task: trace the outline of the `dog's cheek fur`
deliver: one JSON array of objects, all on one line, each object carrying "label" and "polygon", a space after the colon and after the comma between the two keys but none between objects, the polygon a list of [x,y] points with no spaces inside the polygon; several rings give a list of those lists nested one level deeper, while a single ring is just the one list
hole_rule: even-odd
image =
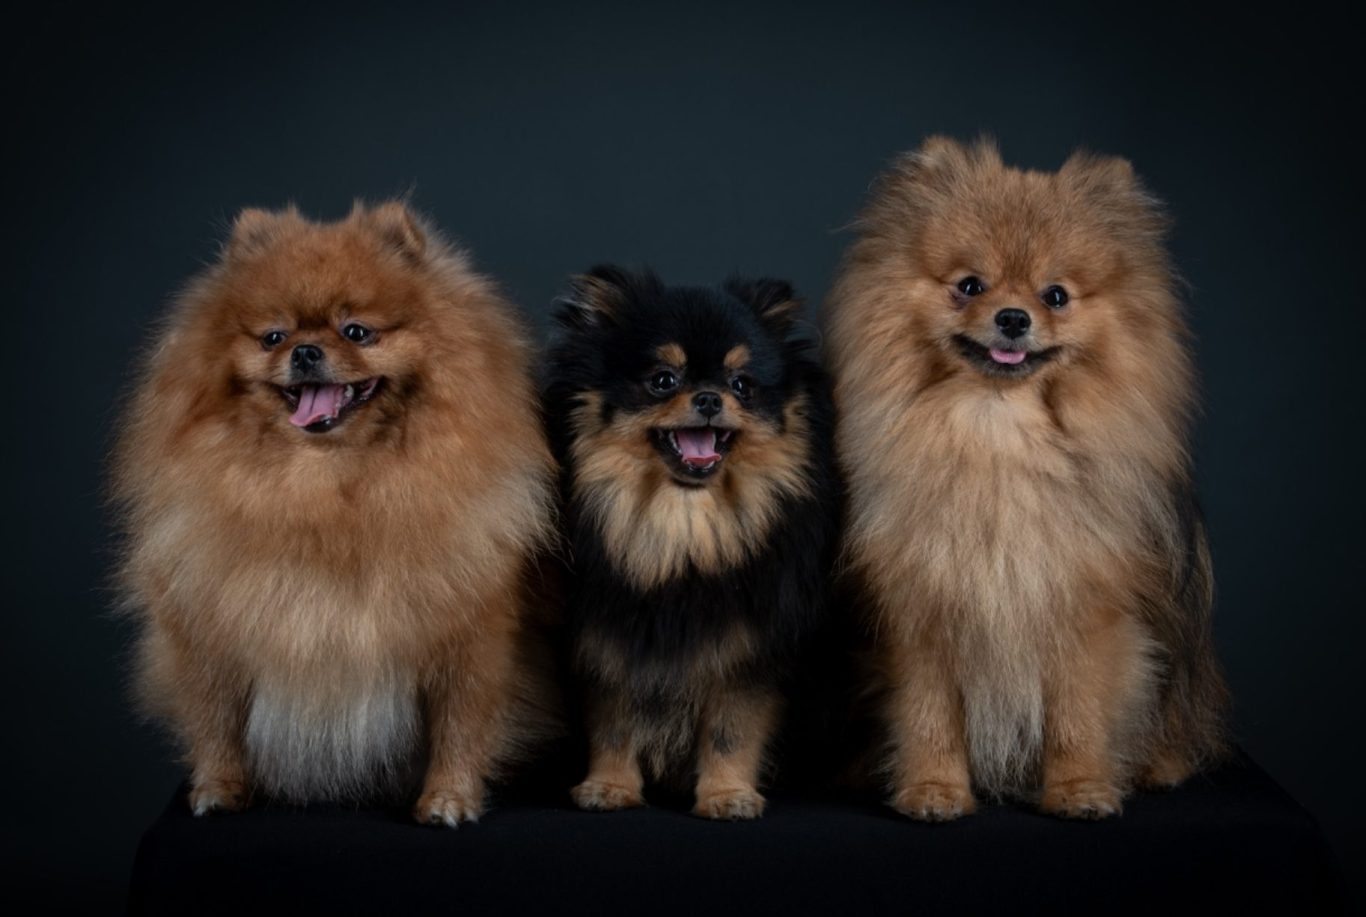
[{"label": "dog's cheek fur", "polygon": [[[195,787],[236,774],[268,794],[298,799],[355,797],[403,789],[424,756],[431,761],[427,783],[460,784],[476,812],[482,785],[537,730],[545,703],[534,673],[517,663],[525,634],[520,599],[527,558],[549,541],[551,462],[541,430],[528,365],[530,347],[510,305],[453,250],[432,238],[420,263],[376,245],[362,218],[276,234],[248,254],[231,251],[182,295],[149,358],[121,431],[112,480],[127,536],[120,576],[123,604],[141,628],[138,680],[145,708],[168,719],[193,766]],[[396,305],[423,352],[396,347],[390,372],[415,381],[414,391],[395,394],[388,415],[362,407],[350,449],[325,448],[277,419],[288,415],[282,401],[245,395],[236,379],[225,317],[259,284],[273,285],[292,263],[300,277],[321,268],[336,289],[422,291]],[[475,738],[451,736],[451,724]]]},{"label": "dog's cheek fur", "polygon": [[[887,717],[899,736],[948,731],[965,736],[974,782],[989,793],[1026,790],[1039,779],[1042,761],[1081,746],[1106,750],[1094,767],[1121,788],[1132,779],[1169,783],[1222,753],[1226,694],[1211,647],[1208,554],[1191,490],[1186,438],[1194,386],[1184,329],[1166,257],[1151,222],[1139,216],[1132,231],[1112,211],[1099,218],[1061,179],[1005,171],[992,151],[949,152],[949,169],[928,178],[902,166],[880,181],[833,290],[826,316],[841,422],[838,451],[850,484],[849,558],[871,593],[893,689]],[[989,381],[946,359],[935,338],[950,309],[943,285],[923,267],[944,254],[932,248],[978,244],[970,234],[921,240],[914,229],[939,215],[978,210],[1003,238],[1013,238],[1007,211],[1025,199],[1046,212],[1060,200],[1077,203],[1099,262],[1114,266],[1059,328],[1070,353],[1020,384]],[[939,689],[961,699],[961,707],[929,715],[923,696],[894,688],[917,683],[910,647],[928,636],[947,673]],[[1102,735],[1084,736],[1086,722],[1099,722]],[[1019,252],[996,253],[1003,265]]]},{"label": "dog's cheek fur", "polygon": [[608,556],[620,574],[642,593],[681,576],[691,567],[703,575],[714,575],[734,567],[765,546],[785,500],[810,497],[807,412],[805,398],[799,396],[787,405],[781,428],[758,417],[747,417],[718,480],[700,487],[681,487],[669,476],[649,439],[650,429],[672,427],[687,408],[683,402],[629,415],[619,413],[604,423],[601,396],[589,391],[573,411],[572,487],[602,539]]}]

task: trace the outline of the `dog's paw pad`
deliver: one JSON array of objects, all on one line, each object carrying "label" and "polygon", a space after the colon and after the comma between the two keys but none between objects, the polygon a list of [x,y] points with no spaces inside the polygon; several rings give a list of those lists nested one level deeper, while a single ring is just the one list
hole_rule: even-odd
[{"label": "dog's paw pad", "polygon": [[643,797],[638,789],[594,779],[588,779],[571,789],[571,796],[578,808],[594,811],[612,811],[644,805]]},{"label": "dog's paw pad", "polygon": [[1066,818],[1094,820],[1122,814],[1122,795],[1116,787],[1107,781],[1082,779],[1045,786],[1039,808],[1046,813]]},{"label": "dog's paw pad", "polygon": [[695,815],[718,820],[745,820],[758,818],[762,815],[765,807],[765,798],[751,786],[714,792],[699,796],[693,811]]},{"label": "dog's paw pad", "polygon": [[419,799],[412,814],[418,823],[456,828],[463,822],[473,823],[478,821],[483,810],[482,799],[471,795],[454,791],[440,790],[431,790],[424,793]]},{"label": "dog's paw pad", "polygon": [[918,783],[898,792],[892,801],[891,806],[902,814],[919,821],[932,822],[946,822],[974,812],[976,807],[975,800],[969,787],[942,783]]}]

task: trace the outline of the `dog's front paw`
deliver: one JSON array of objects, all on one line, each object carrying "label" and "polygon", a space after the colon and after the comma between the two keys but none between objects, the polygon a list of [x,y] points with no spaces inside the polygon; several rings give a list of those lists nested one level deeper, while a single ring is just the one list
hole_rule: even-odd
[{"label": "dog's front paw", "polygon": [[477,822],[483,811],[483,801],[482,796],[444,789],[435,789],[424,792],[417,802],[413,812],[414,817],[419,823],[431,825],[443,825],[456,829],[463,822]]},{"label": "dog's front paw", "polygon": [[571,796],[576,805],[582,809],[594,811],[613,811],[625,808],[638,807],[645,803],[640,790],[623,785],[590,778],[571,789]]},{"label": "dog's front paw", "polygon": [[216,813],[236,812],[245,808],[249,800],[249,792],[245,783],[239,780],[210,778],[198,782],[189,792],[188,803],[193,815],[200,817]]},{"label": "dog's front paw", "polygon": [[746,820],[758,818],[764,813],[765,799],[754,787],[738,787],[699,794],[692,813],[700,816],[717,820]]},{"label": "dog's front paw", "polygon": [[896,793],[891,803],[892,807],[902,814],[919,821],[932,822],[947,822],[975,812],[976,806],[970,787],[944,783],[925,782],[913,784]]},{"label": "dog's front paw", "polygon": [[1040,803],[1040,809],[1045,813],[1067,818],[1095,820],[1122,814],[1122,794],[1115,786],[1104,780],[1077,779],[1045,786]]}]

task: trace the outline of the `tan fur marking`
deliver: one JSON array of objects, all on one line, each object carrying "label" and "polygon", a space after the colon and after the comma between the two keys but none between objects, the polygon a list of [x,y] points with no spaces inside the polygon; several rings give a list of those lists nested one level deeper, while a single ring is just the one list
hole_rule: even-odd
[{"label": "tan fur marking", "polygon": [[765,802],[757,787],[766,748],[778,717],[779,704],[775,695],[728,687],[717,688],[707,706],[700,723],[699,768],[694,813],[708,818],[728,820],[756,818],[762,814]]},{"label": "tan fur marking", "polygon": [[731,372],[736,372],[746,367],[751,357],[750,349],[746,345],[740,344],[728,351],[723,360],[724,367]]},{"label": "tan fur marking", "polygon": [[786,433],[756,417],[744,417],[740,434],[717,477],[703,487],[683,487],[673,481],[648,440],[651,428],[675,426],[685,398],[654,412],[617,418],[605,426],[600,419],[601,401],[590,392],[574,410],[576,475],[575,485],[586,506],[596,515],[607,551],[621,572],[643,590],[682,574],[690,563],[705,573],[731,568],[746,560],[751,546],[763,543],[775,518],[777,502],[785,495],[801,494],[808,485],[804,472],[808,461],[804,398],[797,398],[785,408]]},{"label": "tan fur marking", "polygon": [[605,691],[592,699],[589,717],[590,764],[587,778],[571,790],[571,795],[578,807],[590,810],[607,811],[642,805],[644,778],[639,764],[637,734],[623,698]]},{"label": "tan fur marking", "polygon": [[661,363],[674,368],[683,368],[687,362],[686,353],[680,345],[671,342],[660,346],[656,350],[656,357]]}]

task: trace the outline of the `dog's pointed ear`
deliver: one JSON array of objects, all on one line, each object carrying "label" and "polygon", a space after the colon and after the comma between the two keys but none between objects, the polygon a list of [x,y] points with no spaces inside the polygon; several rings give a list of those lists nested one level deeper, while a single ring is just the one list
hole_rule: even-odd
[{"label": "dog's pointed ear", "polygon": [[1092,203],[1118,218],[1118,224],[1157,235],[1163,234],[1168,227],[1169,219],[1160,200],[1148,191],[1136,173],[1130,161],[1122,157],[1077,150],[1069,157],[1059,171],[1059,178]]},{"label": "dog's pointed ear", "polygon": [[934,135],[925,139],[919,148],[911,153],[921,168],[927,171],[937,171],[959,167],[967,163],[971,157],[971,150],[969,146],[953,138],[941,135]]},{"label": "dog's pointed ear", "polygon": [[225,249],[229,257],[241,257],[250,255],[267,247],[291,224],[302,222],[302,216],[295,205],[291,204],[283,211],[273,211],[252,207],[244,208],[235,217]]},{"label": "dog's pointed ear", "polygon": [[802,302],[788,282],[771,278],[747,279],[733,276],[725,283],[725,290],[748,305],[764,325],[780,338],[786,336],[800,313]]},{"label": "dog's pointed ear", "polygon": [[582,330],[604,326],[613,322],[617,313],[636,281],[631,272],[610,263],[595,266],[586,272],[572,277],[568,289],[556,300],[554,318],[561,326],[573,330]]},{"label": "dog's pointed ear", "polygon": [[378,236],[387,246],[414,261],[420,260],[427,249],[427,234],[420,221],[403,201],[393,200],[369,207],[359,200],[355,203],[351,216]]},{"label": "dog's pointed ear", "polygon": [[986,167],[999,167],[1003,165],[997,144],[991,137],[983,135],[970,145],[946,136],[935,135],[926,139],[920,147],[902,156],[898,163],[898,169],[904,176],[921,184],[935,184]]},{"label": "dog's pointed ear", "polygon": [[1110,194],[1132,192],[1139,185],[1132,163],[1123,157],[1097,154],[1084,150],[1078,150],[1069,157],[1059,171],[1060,175],[1082,190],[1092,190]]},{"label": "dog's pointed ear", "polygon": [[[984,134],[970,145],[942,135],[928,137],[919,147],[897,157],[891,167],[880,174],[870,186],[869,210],[852,224],[868,230],[879,224],[888,225],[904,221],[918,221],[923,207],[929,202],[946,198],[965,186],[969,186],[1004,168],[996,142]],[[883,215],[875,219],[869,215],[875,210]]]}]

